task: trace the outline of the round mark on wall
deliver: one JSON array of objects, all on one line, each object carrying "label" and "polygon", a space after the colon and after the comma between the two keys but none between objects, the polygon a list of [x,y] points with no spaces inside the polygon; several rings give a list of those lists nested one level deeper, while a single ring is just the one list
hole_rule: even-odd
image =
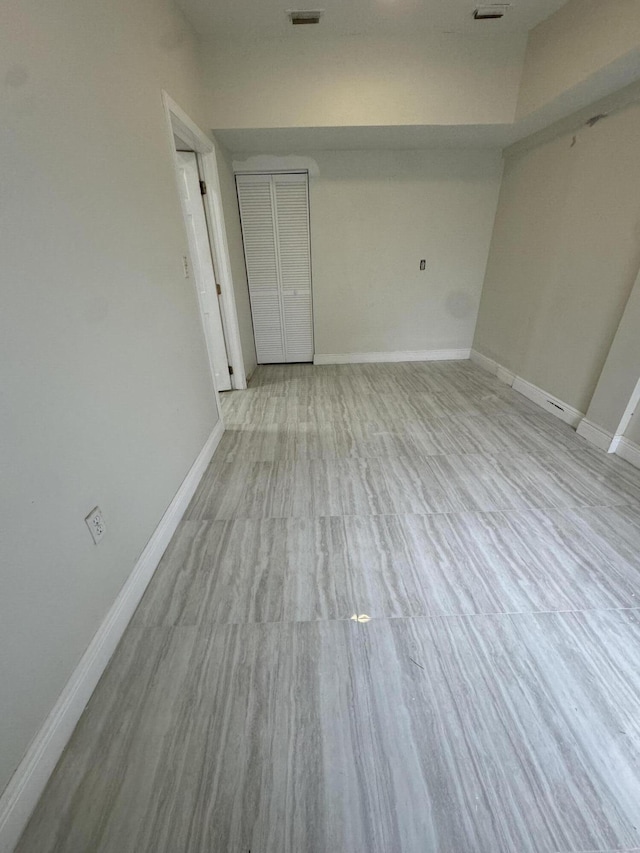
[{"label": "round mark on wall", "polygon": [[466,291],[458,290],[449,294],[445,301],[445,307],[449,314],[455,318],[460,319],[466,318],[473,313],[476,307],[476,301],[474,297]]}]

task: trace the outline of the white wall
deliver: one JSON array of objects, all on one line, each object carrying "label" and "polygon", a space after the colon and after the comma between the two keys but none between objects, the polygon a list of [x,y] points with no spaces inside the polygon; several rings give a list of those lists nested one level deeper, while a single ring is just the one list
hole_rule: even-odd
[{"label": "white wall", "polygon": [[[58,0],[4,0],[0,14],[0,160],[3,169],[0,202],[0,256],[2,260],[2,310],[0,314],[0,385],[2,389],[0,463],[2,486],[0,494],[2,590],[0,596],[0,789],[4,786],[53,705],[217,420],[193,282],[183,278],[181,257],[187,252],[161,98],[162,87],[202,126],[202,100],[191,36],[164,0]],[[106,539],[96,548],[82,519],[98,503],[108,523]]]},{"label": "white wall", "polygon": [[[640,3],[636,0],[570,0],[559,11],[533,29],[529,35],[518,103],[517,116],[521,118],[539,109],[568,90],[581,84],[608,66],[613,70],[613,64],[630,54],[637,70],[640,44]],[[607,93],[602,91],[595,98]]]},{"label": "white wall", "polygon": [[268,38],[232,43],[207,39],[201,43],[202,68],[209,91],[211,126],[217,128],[391,125],[510,123],[514,118],[526,39],[526,35],[472,36],[433,33],[382,38],[370,36],[336,37],[324,36],[320,28],[299,28],[285,39]]},{"label": "white wall", "polygon": [[[637,80],[640,75],[640,2],[634,0],[571,0],[556,13],[528,33],[500,33],[480,23],[472,33],[423,32],[375,34],[362,32],[339,36],[319,27],[290,28],[286,36],[262,35],[229,40],[217,35],[202,36],[200,44],[202,68],[209,91],[210,126],[218,130],[258,129],[271,130],[317,128],[326,131],[332,128],[406,129],[403,148],[416,148],[416,129],[432,128],[430,147],[437,147],[437,134],[448,130],[453,138],[465,139],[473,145],[484,144],[492,134],[494,144],[506,145],[537,131]],[[337,142],[327,145],[310,142],[307,148],[373,148],[364,141],[354,146]],[[225,141],[230,150],[255,150],[263,145]],[[282,150],[283,142],[268,145]]]},{"label": "white wall", "polygon": [[516,153],[507,158],[474,343],[476,349],[583,412],[587,409],[640,265],[640,160],[637,141],[640,134],[640,105],[635,104],[576,134],[565,134],[534,149]]},{"label": "white wall", "polygon": [[[311,153],[307,159],[278,161],[279,169],[313,163],[310,185],[310,208],[313,275],[315,354],[410,351],[430,349],[469,348],[472,340],[499,189],[502,164],[499,151],[327,151]],[[427,259],[427,271],[419,271],[419,260]],[[242,162],[265,167],[269,160]]]},{"label": "white wall", "polygon": [[239,212],[233,167],[230,153],[216,141],[216,149],[221,195],[234,288],[235,300],[245,373],[249,379],[256,366],[256,355],[245,263]]},{"label": "white wall", "polygon": [[[287,131],[297,131],[307,150],[397,147],[390,139],[400,139],[399,149],[446,146],[449,138],[456,144],[503,147],[536,132],[640,79],[640,3],[636,0],[571,0],[557,12],[528,33],[506,33],[480,22],[471,32],[394,31],[391,27],[385,35],[355,30],[353,35],[337,35],[323,26],[290,28],[281,36],[263,32],[256,38],[250,26],[241,38],[228,39],[219,34],[202,35],[200,45],[202,69],[209,91],[210,126],[229,135],[220,138],[233,151],[282,150],[289,147]],[[242,129],[255,131],[252,139],[245,143],[238,134]],[[319,130],[318,139],[310,139],[302,131]],[[322,142],[333,131],[329,145]]]}]

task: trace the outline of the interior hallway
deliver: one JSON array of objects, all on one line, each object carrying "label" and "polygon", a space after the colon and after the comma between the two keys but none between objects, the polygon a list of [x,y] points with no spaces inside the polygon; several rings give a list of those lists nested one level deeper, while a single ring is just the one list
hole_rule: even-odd
[{"label": "interior hallway", "polygon": [[227,433],[123,640],[79,724],[18,847],[21,853],[158,851],[214,853],[528,853],[640,849],[640,609],[640,471],[587,445],[570,429],[468,361],[316,367],[305,365],[259,367],[248,390],[224,398]]}]

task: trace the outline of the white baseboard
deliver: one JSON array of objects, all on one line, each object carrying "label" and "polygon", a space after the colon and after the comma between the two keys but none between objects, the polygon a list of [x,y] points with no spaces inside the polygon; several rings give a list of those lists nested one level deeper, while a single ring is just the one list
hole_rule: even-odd
[{"label": "white baseboard", "polygon": [[404,362],[421,361],[448,360],[467,360],[470,356],[470,349],[445,349],[441,350],[403,351],[324,354],[314,354],[314,365],[362,363]]},{"label": "white baseboard", "polygon": [[[474,363],[512,385],[513,389],[575,428],[578,434],[603,451],[617,454],[634,466],[640,468],[640,446],[620,435],[614,435],[586,418],[583,413],[529,382],[513,374],[494,360],[472,349],[470,357]],[[509,377],[513,377],[512,382],[508,381]]]},{"label": "white baseboard", "polygon": [[470,359],[479,366],[496,376],[502,382],[511,387],[517,375],[501,365],[496,361],[472,349],[470,355]]},{"label": "white baseboard", "polygon": [[624,440],[624,435],[618,434],[619,435],[614,435],[608,452],[616,454],[621,442]]},{"label": "white baseboard", "polygon": [[585,417],[583,413],[552,395],[520,377],[516,376],[512,388],[517,391],[540,406],[541,407],[575,428],[581,421]]},{"label": "white baseboard", "polygon": [[577,429],[577,434],[582,437],[590,443],[602,450],[609,453],[614,452],[615,448],[613,445],[614,435],[586,418],[583,418],[580,422]]},{"label": "white baseboard", "polygon": [[117,597],[42,727],[36,735],[26,754],[0,798],[0,853],[11,853],[16,845],[80,717],[146,589],[164,552],[180,521],[224,433],[223,421],[219,420],[170,504]]},{"label": "white baseboard", "polygon": [[640,468],[640,445],[630,440],[623,437],[617,437],[618,441],[615,449],[615,453],[637,468]]},{"label": "white baseboard", "polygon": [[506,384],[510,387],[512,387],[516,377],[514,373],[505,368],[500,365],[499,364],[496,373],[497,378],[502,382]]},{"label": "white baseboard", "polygon": [[575,428],[584,418],[584,414],[568,404],[522,378],[505,368],[501,364],[473,349],[470,356],[472,361],[496,376],[502,381],[510,385],[517,391],[544,409]]},{"label": "white baseboard", "polygon": [[495,375],[498,367],[498,362],[494,360],[474,349],[471,349],[470,356],[470,360],[487,371]]}]

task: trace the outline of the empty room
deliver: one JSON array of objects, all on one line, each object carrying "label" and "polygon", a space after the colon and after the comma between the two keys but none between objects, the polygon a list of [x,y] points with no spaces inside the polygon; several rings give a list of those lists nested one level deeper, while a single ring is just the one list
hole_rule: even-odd
[{"label": "empty room", "polygon": [[606,853],[640,851],[640,0],[299,0],[3,0],[0,17],[0,853]]}]

